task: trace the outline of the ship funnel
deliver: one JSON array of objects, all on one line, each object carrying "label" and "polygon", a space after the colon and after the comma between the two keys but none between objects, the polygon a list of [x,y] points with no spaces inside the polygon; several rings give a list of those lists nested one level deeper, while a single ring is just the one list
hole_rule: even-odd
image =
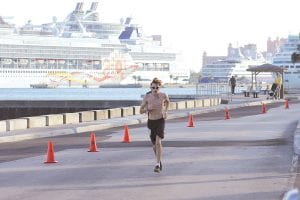
[{"label": "ship funnel", "polygon": [[80,7],[80,11],[82,11],[83,7],[83,2],[81,2]]},{"label": "ship funnel", "polygon": [[80,7],[80,3],[77,3],[76,6],[75,11],[78,11]]},{"label": "ship funnel", "polygon": [[125,21],[125,24],[128,25],[129,25],[132,19],[131,17],[127,17]]},{"label": "ship funnel", "polygon": [[75,12],[81,12],[83,7],[83,2],[78,2],[75,9]]},{"label": "ship funnel", "polygon": [[98,17],[99,15],[97,11],[98,2],[92,2],[90,9],[86,11],[86,13],[83,17],[84,20],[97,21],[100,19]]},{"label": "ship funnel", "polygon": [[1,16],[0,17],[0,24],[5,24],[5,22]]},{"label": "ship funnel", "polygon": [[98,2],[92,2],[90,10],[93,11],[97,10],[98,4]]}]

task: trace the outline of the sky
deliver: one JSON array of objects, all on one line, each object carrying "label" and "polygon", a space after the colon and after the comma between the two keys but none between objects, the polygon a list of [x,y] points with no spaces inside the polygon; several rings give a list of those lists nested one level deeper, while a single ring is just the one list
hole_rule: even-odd
[{"label": "sky", "polygon": [[[241,46],[251,43],[257,44],[259,51],[266,51],[267,38],[275,39],[278,37],[286,37],[290,34],[298,34],[300,29],[300,16],[299,12],[300,4],[300,0],[193,0],[99,0],[98,10],[100,15],[100,21],[107,22],[119,22],[121,18],[129,16],[133,17],[135,23],[139,24],[143,29],[144,34],[151,35],[161,34],[163,43],[181,52],[183,61],[182,68],[189,69],[197,72],[201,69],[202,63],[202,55],[205,50],[209,56],[217,55],[222,56],[227,55],[227,47],[230,42],[234,47]],[[92,0],[0,0],[0,16],[13,17],[10,21],[18,25],[23,25],[30,19],[34,25],[53,21],[51,17],[56,16],[60,22],[75,8],[77,2],[84,2],[84,9],[89,9]]]}]

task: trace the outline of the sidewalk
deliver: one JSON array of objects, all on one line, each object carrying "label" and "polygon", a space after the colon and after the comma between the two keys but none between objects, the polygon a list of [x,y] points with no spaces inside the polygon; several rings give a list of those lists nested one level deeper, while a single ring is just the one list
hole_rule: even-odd
[{"label": "sidewalk", "polygon": [[[63,135],[80,133],[107,129],[117,127],[121,127],[125,125],[125,124],[130,125],[147,123],[147,116],[143,114],[144,115],[137,115],[131,116],[124,118],[116,118],[104,120],[100,120],[91,122],[87,122],[75,124],[62,125],[54,126],[43,128],[33,128],[24,130],[20,130],[5,132],[1,133],[0,138],[0,143],[7,142],[12,142],[30,139]],[[274,102],[284,102],[284,100],[266,100],[266,96],[262,95],[259,98],[245,97],[241,94],[236,95],[232,95],[232,99],[230,100],[228,104],[221,104],[217,106],[208,107],[199,109],[188,109],[169,111],[168,115],[168,119],[179,118],[189,116],[189,114],[193,114],[193,115],[218,111],[223,110],[227,107],[229,109],[241,107],[260,105],[264,102],[266,104]]]}]

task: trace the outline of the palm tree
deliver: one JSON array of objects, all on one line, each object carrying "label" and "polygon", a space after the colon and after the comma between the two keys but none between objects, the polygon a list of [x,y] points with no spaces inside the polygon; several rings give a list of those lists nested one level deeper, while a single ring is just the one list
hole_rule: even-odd
[{"label": "palm tree", "polygon": [[141,82],[141,76],[137,76],[137,78],[138,84],[140,80]]},{"label": "palm tree", "polygon": [[169,75],[170,79],[170,83],[171,83],[174,76],[171,74]]},{"label": "palm tree", "polygon": [[136,75],[134,75],[131,77],[135,80],[135,84],[137,84],[137,82],[138,76]]},{"label": "palm tree", "polygon": [[179,78],[179,77],[176,76],[174,79],[176,84],[177,84],[177,82]]}]

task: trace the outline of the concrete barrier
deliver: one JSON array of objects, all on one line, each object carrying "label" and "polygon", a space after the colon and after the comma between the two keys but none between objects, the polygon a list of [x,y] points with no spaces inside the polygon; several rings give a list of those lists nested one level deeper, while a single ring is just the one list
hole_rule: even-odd
[{"label": "concrete barrier", "polygon": [[27,128],[32,128],[45,127],[46,125],[46,116],[35,116],[33,117],[28,117],[24,118],[27,119]]},{"label": "concrete barrier", "polygon": [[121,108],[115,108],[113,109],[108,109],[109,113],[108,111],[109,117],[110,118],[117,118],[122,116]]},{"label": "concrete barrier", "polygon": [[133,115],[137,115],[140,114],[140,106],[133,106]]},{"label": "concrete barrier", "polygon": [[195,108],[195,101],[193,100],[188,100],[190,101],[186,101],[186,108],[190,109],[191,108]]},{"label": "concrete barrier", "polygon": [[79,112],[79,122],[85,122],[94,121],[95,119],[95,115],[93,111],[81,111],[83,112]]},{"label": "concrete barrier", "polygon": [[64,124],[64,121],[63,114],[55,114],[51,115],[45,115],[46,119],[46,126],[60,125]]},{"label": "concrete barrier", "polygon": [[[133,106],[131,107],[117,108],[101,110],[84,111],[75,113],[67,113],[48,115],[15,119],[8,120],[4,121],[0,121],[0,132],[24,129],[38,127],[42,127],[55,125],[70,124],[76,124],[76,123],[92,121],[97,120],[103,120],[111,118],[126,117],[126,116],[137,115],[139,114],[140,106]],[[222,99],[216,98],[212,99],[193,100],[174,102],[170,102],[169,106],[169,110],[189,109],[203,107],[207,107],[220,104]]]},{"label": "concrete barrier", "polygon": [[184,109],[186,109],[186,102],[184,101],[180,101],[175,103],[177,104],[176,108],[177,110]]},{"label": "concrete barrier", "polygon": [[94,111],[94,116],[95,120],[104,120],[109,118],[109,113],[108,115],[109,111],[106,109],[104,110],[94,110],[93,113]]},{"label": "concrete barrier", "polygon": [[213,98],[212,97],[210,106],[214,106],[218,105],[218,98]]},{"label": "concrete barrier", "polygon": [[7,129],[6,120],[2,120],[4,121],[0,121],[0,132],[4,132],[8,130]]},{"label": "concrete barrier", "polygon": [[297,127],[294,133],[294,150],[295,154],[300,155],[300,121],[298,121]]},{"label": "concrete barrier", "polygon": [[125,107],[121,108],[121,115],[122,117],[131,116],[133,115],[134,111],[133,107]]},{"label": "concrete barrier", "polygon": [[11,119],[6,121],[7,131],[19,130],[26,129],[27,129],[27,123],[28,119],[22,118],[18,118],[20,119]]},{"label": "concrete barrier", "polygon": [[203,99],[203,107],[209,107],[211,104],[210,99]]},{"label": "concrete barrier", "polygon": [[215,105],[219,105],[221,101],[221,99],[219,98],[215,98]]},{"label": "concrete barrier", "polygon": [[195,108],[199,108],[203,107],[203,100],[198,99],[196,100],[195,101]]},{"label": "concrete barrier", "polygon": [[177,108],[177,103],[175,102],[170,102],[169,105],[169,110],[176,110]]},{"label": "concrete barrier", "polygon": [[64,112],[63,117],[64,124],[68,124],[79,123],[79,113],[65,113]]}]

